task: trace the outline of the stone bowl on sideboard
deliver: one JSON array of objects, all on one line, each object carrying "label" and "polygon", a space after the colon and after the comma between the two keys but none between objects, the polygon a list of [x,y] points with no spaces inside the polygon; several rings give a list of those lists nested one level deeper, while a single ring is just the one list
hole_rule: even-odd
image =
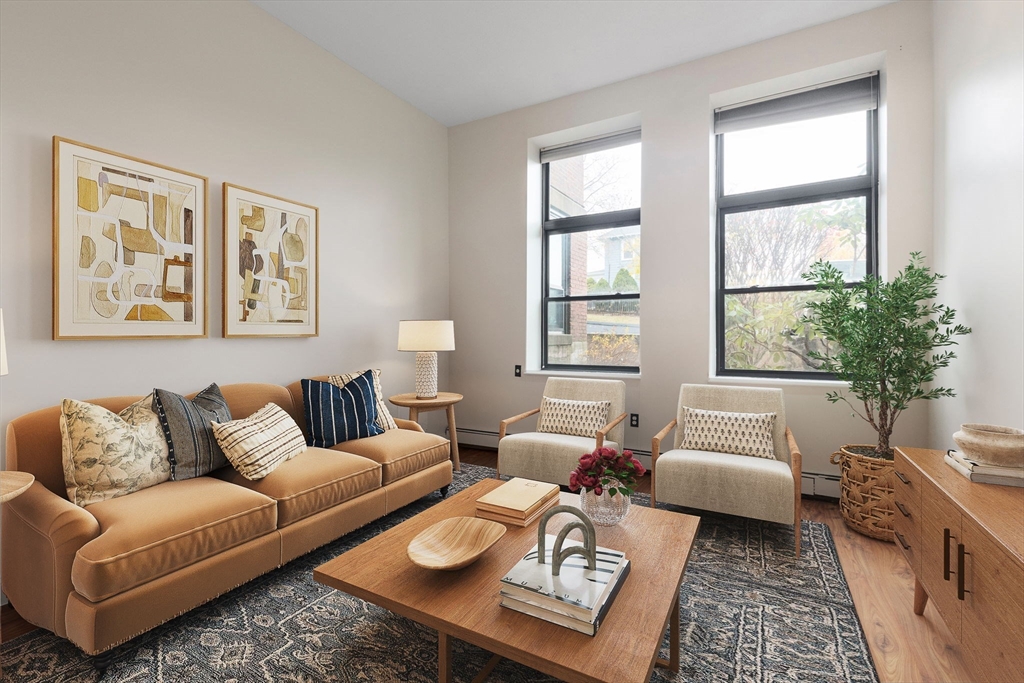
[{"label": "stone bowl on sideboard", "polygon": [[986,465],[1017,468],[1024,468],[1024,430],[994,425],[974,423],[961,424],[961,430],[953,434],[953,439],[968,459]]}]

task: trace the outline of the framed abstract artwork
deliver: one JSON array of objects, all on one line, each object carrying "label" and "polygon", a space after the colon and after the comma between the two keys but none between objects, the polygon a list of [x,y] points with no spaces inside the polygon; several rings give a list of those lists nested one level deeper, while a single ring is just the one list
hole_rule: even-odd
[{"label": "framed abstract artwork", "polygon": [[313,337],[319,334],[318,208],[226,183],[223,188],[224,232],[224,320],[223,333],[225,337]]},{"label": "framed abstract artwork", "polygon": [[207,336],[207,178],[55,136],[53,140],[53,204],[53,339],[75,339],[182,338]]}]

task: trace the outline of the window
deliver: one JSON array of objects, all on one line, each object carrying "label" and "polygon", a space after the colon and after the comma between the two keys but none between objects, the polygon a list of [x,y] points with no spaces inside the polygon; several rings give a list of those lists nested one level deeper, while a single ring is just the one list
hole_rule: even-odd
[{"label": "window", "polygon": [[851,286],[877,267],[877,74],[872,74],[783,96],[715,111],[717,224],[716,257],[717,375],[826,378],[807,353],[824,350],[823,342],[801,320],[814,289],[801,277],[817,259],[828,261],[843,271]]},{"label": "window", "polygon": [[640,372],[640,162],[641,156],[640,129],[595,139],[542,150],[543,216],[542,369]]}]

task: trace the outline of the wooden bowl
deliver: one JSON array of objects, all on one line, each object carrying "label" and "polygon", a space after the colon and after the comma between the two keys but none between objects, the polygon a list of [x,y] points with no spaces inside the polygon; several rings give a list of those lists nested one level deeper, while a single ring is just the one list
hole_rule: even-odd
[{"label": "wooden bowl", "polygon": [[967,458],[986,465],[1016,468],[1024,468],[1024,430],[988,424],[969,423],[961,425],[961,430],[952,435],[954,440]]},{"label": "wooden bowl", "polygon": [[407,550],[409,558],[418,566],[430,569],[449,570],[456,570],[467,566],[475,561],[506,533],[506,527],[500,523],[475,517],[454,517],[437,523],[426,529],[414,538],[410,543]]}]

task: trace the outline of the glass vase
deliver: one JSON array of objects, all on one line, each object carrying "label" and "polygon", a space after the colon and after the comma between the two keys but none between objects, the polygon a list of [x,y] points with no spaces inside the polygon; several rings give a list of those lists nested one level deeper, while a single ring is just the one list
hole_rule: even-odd
[{"label": "glass vase", "polygon": [[600,495],[584,489],[580,493],[581,510],[592,520],[595,525],[604,526],[612,526],[617,524],[628,515],[630,507],[630,497],[617,492],[613,497],[606,488]]}]

